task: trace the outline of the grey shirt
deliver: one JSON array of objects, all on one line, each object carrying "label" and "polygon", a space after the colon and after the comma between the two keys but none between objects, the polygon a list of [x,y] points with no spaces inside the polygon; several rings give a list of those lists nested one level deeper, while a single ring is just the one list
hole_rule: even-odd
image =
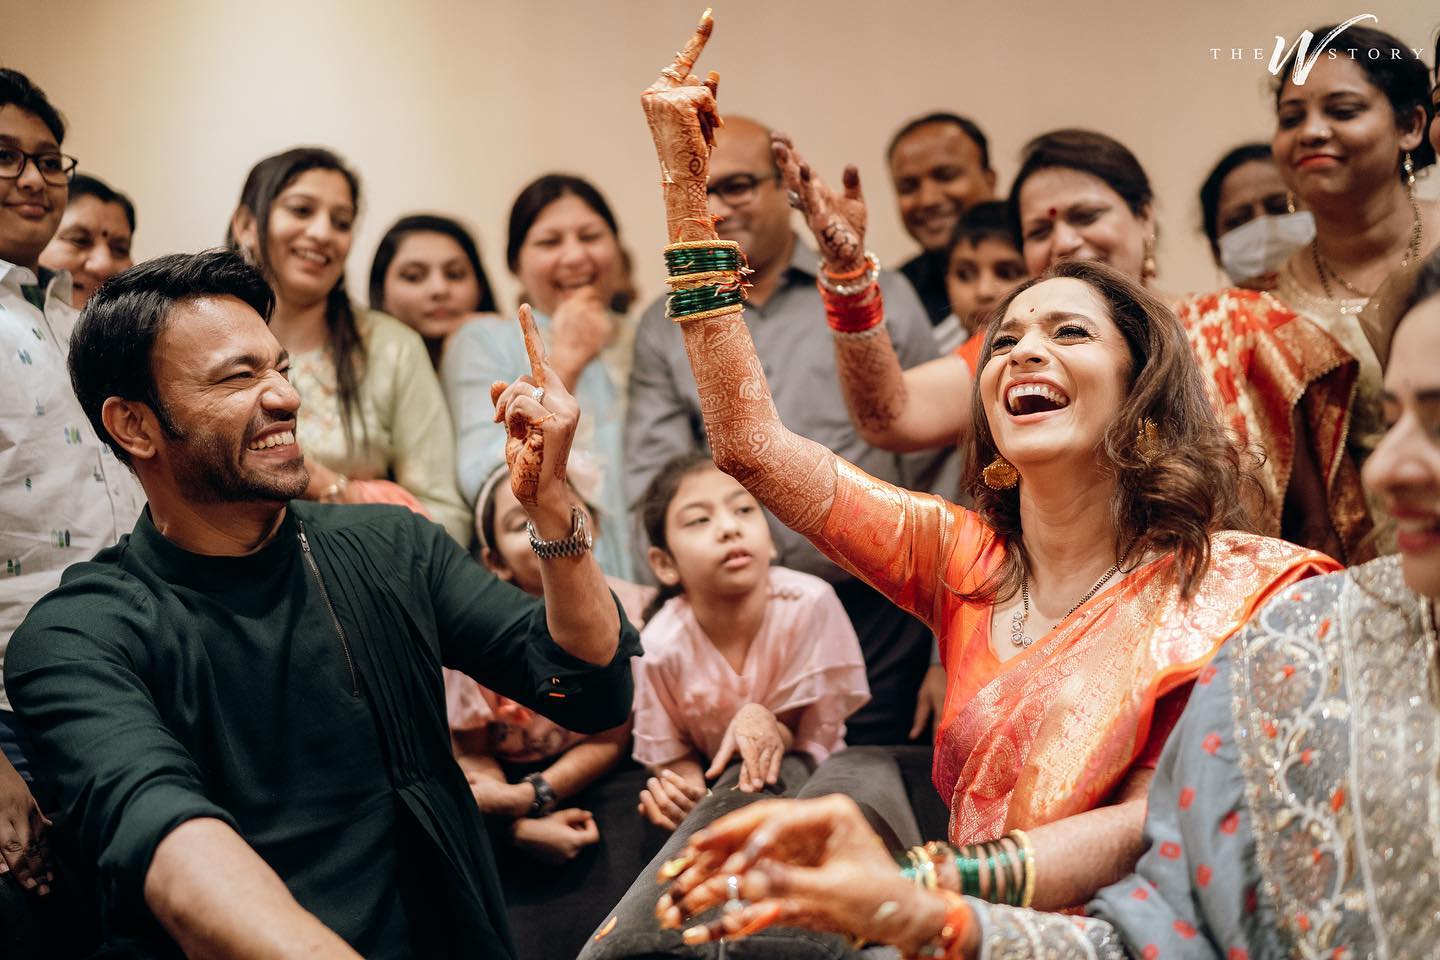
[{"label": "grey shirt", "polygon": [[[793,431],[818,442],[875,477],[913,489],[931,490],[953,499],[957,487],[950,450],[898,455],[870,446],[857,435],[841,392],[833,346],[816,282],[818,257],[796,239],[790,263],[775,291],[763,306],[748,305],[744,315],[782,422]],[[626,437],[625,496],[633,507],[659,469],[674,456],[706,445],[698,392],[677,323],[665,317],[663,296],[650,305],[640,320],[630,381]],[[937,356],[930,323],[911,285],[900,274],[880,273],[887,326],[901,364],[907,368]],[[771,521],[780,564],[839,583],[851,578],[816,550],[804,537]]]}]

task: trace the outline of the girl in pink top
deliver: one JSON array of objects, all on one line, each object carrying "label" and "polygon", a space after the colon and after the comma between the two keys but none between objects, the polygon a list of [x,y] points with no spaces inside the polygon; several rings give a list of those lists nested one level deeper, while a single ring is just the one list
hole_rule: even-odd
[{"label": "girl in pink top", "polygon": [[633,662],[635,681],[634,758],[655,772],[640,796],[640,812],[658,826],[674,829],[706,792],[706,780],[718,777],[739,753],[739,790],[754,793],[777,781],[783,756],[793,749],[819,762],[844,745],[844,720],[870,698],[857,636],[831,586],[815,576],[769,565],[775,553],[767,521],[757,502],[736,480],[720,472],[707,456],[692,454],[674,460],[658,473],[642,501],[643,520],[651,543],[647,558],[663,589],[642,634],[645,656]]}]

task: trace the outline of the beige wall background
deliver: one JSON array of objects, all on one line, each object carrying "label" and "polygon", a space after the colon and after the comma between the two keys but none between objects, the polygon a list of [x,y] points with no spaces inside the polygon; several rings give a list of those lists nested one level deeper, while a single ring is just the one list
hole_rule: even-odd
[{"label": "beige wall background", "polygon": [[[130,194],[137,202],[139,257],[220,243],[246,171],[261,157],[296,144],[324,144],[344,154],[364,178],[361,228],[349,262],[350,289],[362,298],[375,243],[388,224],[402,214],[430,209],[456,215],[477,231],[486,265],[504,305],[512,304],[516,286],[504,264],[504,231],[512,198],[530,178],[557,169],[589,177],[607,195],[619,218],[645,302],[663,290],[658,249],[665,241],[657,169],[637,97],[692,29],[704,0],[530,0],[521,3],[436,0],[0,0],[0,62],[30,74],[62,109],[71,124],[65,147],[90,171]],[[1220,279],[1199,232],[1198,186],[1213,162],[1236,142],[1269,138],[1272,121],[1267,64],[1275,36],[1368,12],[1433,65],[1440,8],[1413,0],[1224,0],[1203,4],[1143,0],[974,2],[970,0],[715,0],[716,32],[699,67],[721,71],[721,112],[744,113],[791,133],[823,174],[835,180],[844,162],[858,163],[871,207],[870,245],[891,265],[914,252],[898,221],[883,155],[890,134],[907,118],[941,108],[970,115],[987,131],[1002,187],[1007,187],[1025,140],[1055,126],[1084,125],[1113,135],[1135,150],[1154,182],[1161,221],[1161,285],[1175,292],[1217,286]],[[1244,48],[1248,59],[1233,61],[1230,48]]]}]

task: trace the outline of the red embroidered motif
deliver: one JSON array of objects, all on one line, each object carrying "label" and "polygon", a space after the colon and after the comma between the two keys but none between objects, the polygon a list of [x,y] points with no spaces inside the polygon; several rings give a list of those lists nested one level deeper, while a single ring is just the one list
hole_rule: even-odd
[{"label": "red embroidered motif", "polygon": [[1146,888],[1137,886],[1131,893],[1131,897],[1139,901],[1144,901],[1148,899],[1149,894]]},{"label": "red embroidered motif", "polygon": [[1227,954],[1227,960],[1249,960],[1249,952],[1242,948],[1231,948]]},{"label": "red embroidered motif", "polygon": [[1147,944],[1142,952],[1142,956],[1143,960],[1156,960],[1160,955],[1159,949],[1153,944]]},{"label": "red embroidered motif", "polygon": [[1332,795],[1330,800],[1330,804],[1332,811],[1339,813],[1345,804],[1346,796],[1344,787],[1338,787]]},{"label": "red embroidered motif", "polygon": [[1181,848],[1179,844],[1171,841],[1165,841],[1159,849],[1160,855],[1168,859],[1178,859],[1181,854]]},{"label": "red embroidered motif", "polygon": [[1172,924],[1175,930],[1183,939],[1193,939],[1196,935],[1196,929],[1190,924],[1182,920],[1177,920]]},{"label": "red embroidered motif", "polygon": [[1195,790],[1189,786],[1181,790],[1178,800],[1178,806],[1181,811],[1188,810],[1191,806],[1195,797]]},{"label": "red embroidered motif", "polygon": [[1324,639],[1330,630],[1332,622],[1330,618],[1324,618],[1319,624],[1317,632],[1317,637],[1320,639]]},{"label": "red embroidered motif", "polygon": [[1196,869],[1196,882],[1202,888],[1207,887],[1212,877],[1212,872],[1208,865],[1202,864]]},{"label": "red embroidered motif", "polygon": [[1206,736],[1202,743],[1202,749],[1213,757],[1217,752],[1222,743],[1221,739],[1217,733],[1212,732]]},{"label": "red embroidered motif", "polygon": [[1220,823],[1220,830],[1227,835],[1233,835],[1238,828],[1239,822],[1239,816],[1238,811],[1230,811]]},{"label": "red embroidered motif", "polygon": [[1216,674],[1217,670],[1213,665],[1207,665],[1201,672],[1197,678],[1197,682],[1202,685],[1208,685],[1213,679]]}]

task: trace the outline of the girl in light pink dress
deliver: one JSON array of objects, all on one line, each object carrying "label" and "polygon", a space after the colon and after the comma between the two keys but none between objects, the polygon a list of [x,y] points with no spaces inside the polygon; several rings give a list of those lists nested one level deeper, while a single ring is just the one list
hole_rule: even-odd
[{"label": "girl in light pink dress", "polygon": [[845,719],[870,698],[859,641],[832,587],[818,577],[771,565],[775,551],[765,516],[753,496],[701,454],[689,454],[670,462],[654,479],[641,504],[649,542],[648,560],[662,588],[642,633],[645,656],[632,662],[635,679],[634,757],[655,774],[641,792],[639,810],[654,824],[674,830],[706,793],[706,781],[717,779],[738,756],[738,790],[754,794],[778,783],[784,755],[797,752],[816,764],[844,745]]}]

